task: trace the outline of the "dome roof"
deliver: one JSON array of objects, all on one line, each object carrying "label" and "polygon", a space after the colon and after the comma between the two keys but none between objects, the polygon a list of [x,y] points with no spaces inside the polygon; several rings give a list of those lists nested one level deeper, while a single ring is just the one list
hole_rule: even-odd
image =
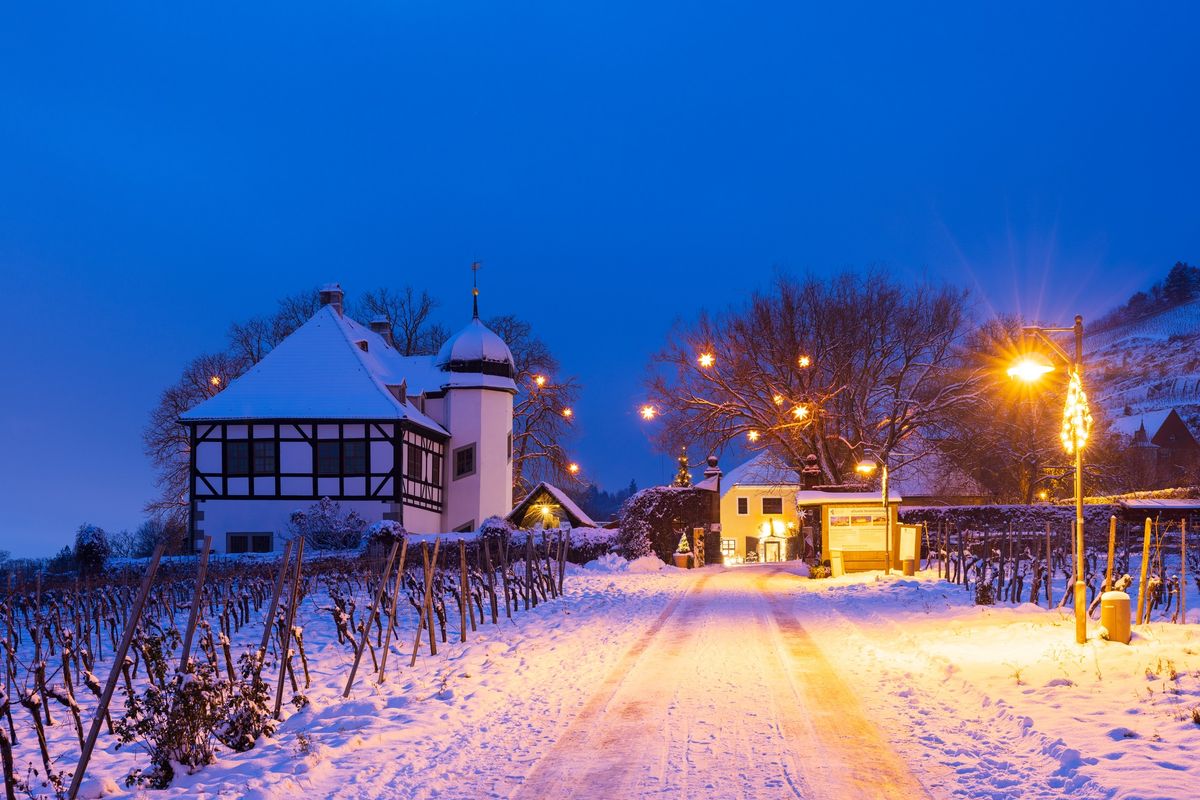
[{"label": "dome roof", "polygon": [[515,369],[512,353],[502,338],[484,325],[478,318],[473,318],[469,324],[447,340],[436,356],[435,363],[441,369],[452,372],[485,374],[513,378]]}]

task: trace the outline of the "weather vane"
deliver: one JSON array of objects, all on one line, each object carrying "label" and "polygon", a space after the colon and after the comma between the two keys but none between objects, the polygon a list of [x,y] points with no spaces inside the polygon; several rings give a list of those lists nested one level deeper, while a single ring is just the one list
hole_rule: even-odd
[{"label": "weather vane", "polygon": [[473,287],[472,291],[473,297],[473,318],[478,320],[478,300],[479,292],[477,282],[478,271],[481,266],[481,262],[475,261],[471,264]]}]

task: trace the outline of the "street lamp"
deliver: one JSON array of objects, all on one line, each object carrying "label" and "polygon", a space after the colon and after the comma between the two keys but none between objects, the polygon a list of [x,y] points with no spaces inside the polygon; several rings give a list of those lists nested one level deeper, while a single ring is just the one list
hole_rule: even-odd
[{"label": "street lamp", "polygon": [[[1083,519],[1082,453],[1090,430],[1092,420],[1082,382],[1083,356],[1083,318],[1077,314],[1072,327],[1052,327],[1026,326],[1022,329],[1037,336],[1048,348],[1070,366],[1070,372],[1061,433],[1061,439],[1067,454],[1073,454],[1075,459],[1074,490],[1076,511],[1075,528],[1075,580],[1074,593],[1076,640],[1080,645],[1087,642],[1086,588],[1083,579],[1084,548]],[[1030,382],[1036,380],[1053,368],[1024,359],[1008,370],[1008,375]],[[1048,335],[1058,333],[1074,333],[1074,354],[1069,354]]]},{"label": "street lamp", "polygon": [[890,575],[890,570],[892,559],[892,549],[890,511],[888,494],[889,490],[889,471],[886,456],[879,465],[872,461],[860,461],[855,468],[858,473],[868,478],[875,473],[877,467],[881,467],[881,491],[885,525],[885,574]]}]

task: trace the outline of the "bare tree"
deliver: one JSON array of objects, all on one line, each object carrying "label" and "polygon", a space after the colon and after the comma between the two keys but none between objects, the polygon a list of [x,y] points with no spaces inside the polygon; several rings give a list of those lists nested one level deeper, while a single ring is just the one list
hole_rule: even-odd
[{"label": "bare tree", "polygon": [[163,391],[143,433],[144,450],[158,471],[157,482],[159,497],[147,504],[146,509],[165,524],[177,526],[185,518],[188,506],[190,447],[187,429],[179,423],[179,417],[186,411],[220,391],[249,366],[241,356],[227,353],[214,353],[194,359],[185,369],[177,382]]},{"label": "bare tree", "polygon": [[375,316],[384,316],[391,324],[394,347],[404,356],[434,354],[449,336],[448,329],[430,319],[439,303],[424,290],[418,293],[411,287],[407,286],[396,291],[386,288],[380,288],[366,292],[359,304],[359,315],[368,321]]},{"label": "bare tree", "polygon": [[566,445],[574,425],[574,405],[579,393],[579,384],[573,376],[557,376],[559,364],[543,341],[534,334],[530,324],[514,316],[507,315],[490,318],[486,324],[508,344],[514,358],[515,378],[519,391],[515,401],[513,427],[514,495],[518,500],[542,480],[566,486],[579,485],[579,469],[574,468]]},{"label": "bare tree", "polygon": [[716,451],[738,438],[751,450],[770,449],[794,464],[815,453],[826,480],[843,483],[861,458],[887,459],[894,469],[924,455],[912,434],[939,430],[956,409],[977,399],[979,375],[963,368],[957,352],[966,330],[966,292],[945,286],[902,287],[880,271],[842,274],[829,279],[778,277],[769,292],[756,292],[746,305],[715,317],[703,314],[694,325],[680,327],[656,359],[648,385],[653,411],[662,414],[661,445],[674,451],[686,444],[700,444]]}]

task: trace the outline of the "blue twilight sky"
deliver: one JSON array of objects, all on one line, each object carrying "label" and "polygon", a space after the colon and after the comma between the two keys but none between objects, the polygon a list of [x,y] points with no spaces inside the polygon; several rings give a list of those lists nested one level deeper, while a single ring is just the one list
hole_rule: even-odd
[{"label": "blue twilight sky", "polygon": [[1195,4],[945,4],[517,2],[57,3],[9,3],[0,30],[0,258],[5,379],[0,397],[0,546],[21,555],[50,554],[85,520],[113,529],[136,526],[154,485],[139,437],[146,412],[191,356],[220,347],[229,322],[272,309],[276,297],[337,279],[350,293],[383,284],[424,286],[444,300],[443,321],[457,327],[469,314],[469,262],[482,259],[483,311],[527,316],[587,389],[579,406],[579,462],[605,488],[666,478],[672,465],[651,451],[635,415],[645,363],[676,319],[737,300],[780,268],[801,271],[885,264],[905,277],[934,276],[972,286],[983,307],[1065,319],[1078,310],[1092,316],[1163,275],[1176,259],[1200,263],[1200,66],[1195,49],[1200,20]]}]

